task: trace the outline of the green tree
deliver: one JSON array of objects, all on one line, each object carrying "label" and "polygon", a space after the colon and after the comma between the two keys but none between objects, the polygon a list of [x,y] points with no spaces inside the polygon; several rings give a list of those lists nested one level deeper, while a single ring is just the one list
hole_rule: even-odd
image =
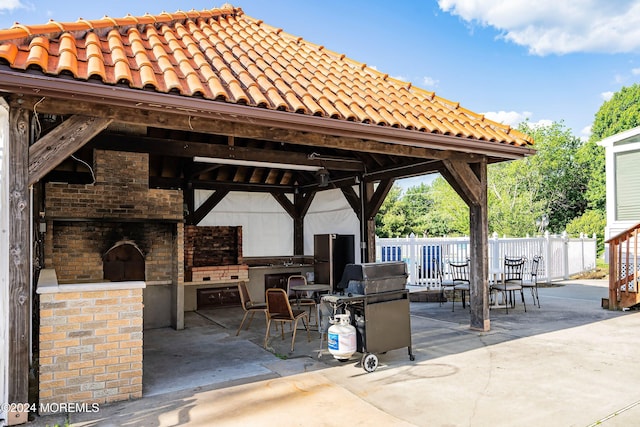
[{"label": "green tree", "polygon": [[640,126],[640,84],[635,84],[629,87],[624,87],[613,95],[610,100],[604,102],[596,114],[592,128],[591,140],[599,141],[607,137],[635,127]]},{"label": "green tree", "polygon": [[402,196],[402,189],[396,184],[394,184],[383,202],[375,219],[376,225],[376,234],[380,237],[399,237],[405,235],[406,227],[406,222],[404,213],[399,203]]},{"label": "green tree", "polygon": [[530,169],[529,158],[515,161],[498,163],[488,166],[488,197],[489,233],[496,232],[500,235],[515,236],[523,236],[536,233],[535,221],[544,213],[544,202],[537,198],[537,172]]},{"label": "green tree", "polygon": [[576,160],[584,170],[588,181],[587,183],[585,197],[589,209],[600,210],[604,215],[606,208],[606,185],[605,162],[605,152],[604,147],[599,146],[595,140],[592,138],[581,147],[576,154]]},{"label": "green tree", "polygon": [[596,209],[605,212],[606,204],[605,159],[604,148],[596,144],[603,139],[621,132],[640,126],[640,84],[635,84],[629,87],[624,87],[613,95],[610,100],[604,102],[596,114],[592,128],[592,133],[588,143],[583,146],[578,155],[582,164],[590,171],[586,195],[590,209]]},{"label": "green tree", "polygon": [[469,210],[466,204],[444,178],[438,176],[431,184],[429,190],[430,196],[433,201],[432,209],[427,212],[425,224],[425,233],[429,236],[458,236],[469,235]]},{"label": "green tree", "polygon": [[549,231],[559,233],[565,230],[566,224],[574,218],[580,216],[586,210],[588,203],[585,195],[590,175],[589,171],[578,161],[577,152],[582,145],[582,141],[571,134],[570,130],[566,128],[562,122],[555,122],[550,125],[533,128],[526,122],[521,125],[520,129],[534,138],[536,144],[537,154],[526,160],[527,166],[522,168],[523,172],[535,174],[534,178],[537,182],[535,191],[537,200],[542,202],[543,208],[549,217]]},{"label": "green tree", "polygon": [[606,225],[606,216],[604,212],[600,210],[587,210],[582,216],[575,218],[567,224],[566,230],[569,235],[573,237],[579,237],[580,233],[585,233],[589,237],[596,233],[598,253],[600,254],[604,249],[604,229]]}]

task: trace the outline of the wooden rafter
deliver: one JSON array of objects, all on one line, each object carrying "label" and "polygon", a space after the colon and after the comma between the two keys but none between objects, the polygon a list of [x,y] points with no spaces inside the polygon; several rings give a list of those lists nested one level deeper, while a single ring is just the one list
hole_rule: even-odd
[{"label": "wooden rafter", "polygon": [[367,201],[366,206],[366,215],[369,220],[374,219],[378,212],[388,193],[391,189],[395,181],[394,179],[388,179],[380,182],[372,196],[370,200]]},{"label": "wooden rafter", "polygon": [[69,118],[59,125],[53,130],[29,147],[29,185],[33,185],[72,154],[88,142],[111,123],[112,119],[85,116],[76,115]]},{"label": "wooden rafter", "polygon": [[448,159],[442,161],[448,173],[447,176],[447,180],[463,199],[469,204],[478,205],[482,202],[481,197],[482,186],[478,177],[473,171],[470,165],[462,161]]},{"label": "wooden rafter", "polygon": [[351,186],[340,187],[345,198],[357,216],[360,221],[362,220],[361,209],[361,199],[355,191]]},{"label": "wooden rafter", "polygon": [[206,199],[195,211],[192,216],[193,220],[192,223],[197,224],[204,219],[209,212],[219,203],[225,198],[229,191],[226,190],[217,190]]}]

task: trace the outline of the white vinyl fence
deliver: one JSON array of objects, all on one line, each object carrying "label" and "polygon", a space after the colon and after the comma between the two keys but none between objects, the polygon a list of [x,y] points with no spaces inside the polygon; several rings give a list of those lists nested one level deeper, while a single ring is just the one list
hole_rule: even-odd
[{"label": "white vinyl fence", "polygon": [[[498,238],[495,234],[488,242],[488,254],[489,270],[499,270],[505,257],[524,256],[529,261],[526,265],[527,270],[532,258],[537,255],[542,257],[538,271],[538,281],[542,283],[567,279],[573,275],[594,270],[596,266],[597,249],[595,235],[591,237],[570,238],[565,234],[559,236],[546,233],[545,236],[521,238]],[[438,287],[438,282],[436,266],[439,261],[445,275],[448,273],[448,262],[462,261],[470,257],[469,238],[423,238],[410,237],[406,238],[376,238],[376,262],[403,261],[407,263],[409,273],[408,284],[416,286]]]}]

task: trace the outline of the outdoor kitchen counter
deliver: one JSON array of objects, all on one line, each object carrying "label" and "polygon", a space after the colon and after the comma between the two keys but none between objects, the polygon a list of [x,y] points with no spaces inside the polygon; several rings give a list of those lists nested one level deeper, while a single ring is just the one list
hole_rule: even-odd
[{"label": "outdoor kitchen counter", "polygon": [[270,269],[276,269],[299,268],[306,267],[313,268],[313,264],[308,264],[297,263],[293,264],[273,264],[265,265],[249,266],[249,270]]},{"label": "outdoor kitchen counter", "polygon": [[249,266],[249,280],[247,284],[248,291],[253,301],[258,302],[265,302],[265,275],[280,274],[300,274],[305,275],[314,271],[314,268],[313,264],[307,264],[297,263],[299,264],[285,265],[279,264],[269,265]]},{"label": "outdoor kitchen counter", "polygon": [[141,289],[146,288],[146,283],[143,281],[101,282],[92,281],[72,283],[59,283],[55,269],[41,269],[36,288],[36,293],[41,294],[71,292],[99,291],[108,290]]}]

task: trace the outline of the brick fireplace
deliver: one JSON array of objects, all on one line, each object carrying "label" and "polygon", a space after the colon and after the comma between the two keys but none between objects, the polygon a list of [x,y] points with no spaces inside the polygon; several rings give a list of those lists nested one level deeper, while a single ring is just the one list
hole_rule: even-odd
[{"label": "brick fireplace", "polygon": [[45,217],[48,231],[45,237],[45,268],[54,268],[61,283],[104,281],[103,258],[109,250],[126,241],[140,250],[145,262],[145,278],[147,284],[161,282],[171,283],[176,278],[172,266],[175,256],[176,224],[183,222],[182,195],[181,190],[161,190],[148,188],[148,155],[143,153],[130,153],[95,150],[94,169],[96,183],[88,185],[50,183],[46,185]]},{"label": "brick fireplace", "polygon": [[[44,265],[38,285],[40,300],[40,321],[38,363],[40,401],[51,403],[85,402],[102,403],[140,397],[142,392],[142,360],[143,328],[175,325],[182,309],[177,303],[184,267],[183,230],[183,199],[181,190],[164,190],[148,188],[149,162],[148,154],[95,150],[93,169],[95,182],[91,184],[46,183],[44,216],[47,225],[44,237]],[[42,282],[44,272],[56,279],[47,284]]]}]

